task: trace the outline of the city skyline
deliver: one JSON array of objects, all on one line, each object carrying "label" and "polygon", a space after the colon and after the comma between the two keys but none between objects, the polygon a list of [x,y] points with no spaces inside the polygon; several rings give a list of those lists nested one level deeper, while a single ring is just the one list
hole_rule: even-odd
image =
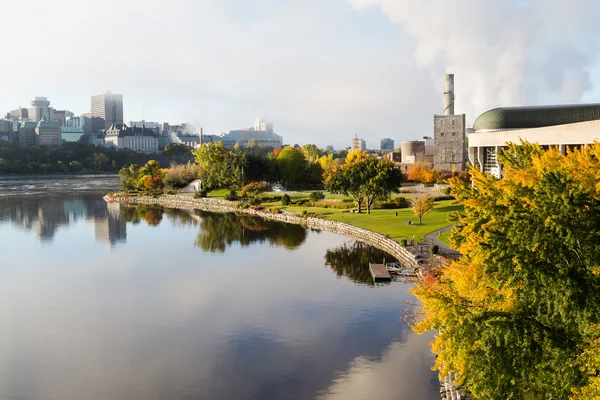
[{"label": "city skyline", "polygon": [[[60,0],[50,5],[35,0],[26,4],[8,3],[7,14],[27,15],[30,25],[44,28],[18,30],[19,19],[10,19],[0,26],[0,34],[8,39],[7,54],[22,54],[18,63],[8,63],[2,68],[6,75],[0,107],[3,112],[27,106],[34,97],[47,97],[55,108],[73,111],[77,116],[89,111],[89,96],[109,90],[124,95],[124,120],[144,120],[177,123],[187,121],[211,134],[242,128],[260,114],[272,120],[287,143],[315,143],[322,147],[332,143],[336,148],[347,147],[355,133],[367,140],[367,148],[377,148],[380,139],[387,137],[399,142],[432,134],[432,114],[441,114],[444,107],[439,95],[445,72],[456,74],[456,113],[465,113],[469,127],[478,115],[496,106],[600,102],[598,56],[600,48],[592,42],[597,30],[593,21],[600,5],[590,1],[579,0],[568,3],[550,0],[543,3],[524,0],[501,2],[466,0],[445,4],[429,0],[413,5],[384,0],[310,0],[295,4],[265,0],[243,2],[234,0],[190,2],[181,0],[171,4],[107,1],[100,10],[84,4],[74,8],[68,0]],[[23,54],[19,43],[33,41],[41,34],[50,42],[68,42],[73,51],[63,55],[48,46]],[[109,20],[121,27],[117,30],[103,29]],[[51,20],[70,22],[58,24],[43,23]],[[103,41],[92,40],[102,34]]]}]

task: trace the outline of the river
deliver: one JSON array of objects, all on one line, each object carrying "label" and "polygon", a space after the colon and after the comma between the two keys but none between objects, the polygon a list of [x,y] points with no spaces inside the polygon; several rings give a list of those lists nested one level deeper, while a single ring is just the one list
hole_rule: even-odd
[{"label": "river", "polygon": [[114,177],[77,177],[70,179],[0,179],[0,399],[39,400],[162,399],[370,399],[439,399],[439,383],[430,368],[433,362],[428,343],[432,335],[414,335],[401,317],[415,300],[409,292],[409,283],[372,284],[366,264],[392,258],[376,249],[338,235],[234,214],[215,214],[146,207],[131,208],[103,202],[102,195],[119,184]]}]

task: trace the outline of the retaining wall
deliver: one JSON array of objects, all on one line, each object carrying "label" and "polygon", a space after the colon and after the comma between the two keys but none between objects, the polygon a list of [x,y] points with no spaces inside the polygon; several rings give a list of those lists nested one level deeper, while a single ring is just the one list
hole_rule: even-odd
[{"label": "retaining wall", "polygon": [[356,239],[376,247],[390,254],[408,268],[417,268],[418,265],[413,254],[397,242],[382,235],[368,230],[344,223],[311,217],[305,217],[289,213],[275,214],[250,208],[244,209],[236,207],[237,203],[232,201],[205,198],[195,199],[191,197],[170,195],[164,195],[157,197],[135,197],[107,195],[103,199],[108,202],[117,202],[125,204],[157,205],[168,208],[185,209],[198,209],[211,212],[234,212],[247,214],[282,222],[302,225],[312,228],[326,231]]}]

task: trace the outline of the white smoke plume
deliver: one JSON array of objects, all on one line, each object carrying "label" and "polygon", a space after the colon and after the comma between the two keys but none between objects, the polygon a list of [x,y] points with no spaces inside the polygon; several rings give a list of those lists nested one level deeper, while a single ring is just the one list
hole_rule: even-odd
[{"label": "white smoke plume", "polygon": [[347,0],[358,10],[377,5],[393,23],[401,24],[407,33],[416,40],[415,58],[421,67],[430,69],[433,83],[438,91],[442,91],[444,73],[455,73],[456,111],[467,114],[471,120],[487,109],[499,106],[508,106],[580,102],[584,93],[593,87],[590,72],[596,63],[600,45],[593,35],[596,19],[600,12],[600,2],[592,0],[419,0]]}]

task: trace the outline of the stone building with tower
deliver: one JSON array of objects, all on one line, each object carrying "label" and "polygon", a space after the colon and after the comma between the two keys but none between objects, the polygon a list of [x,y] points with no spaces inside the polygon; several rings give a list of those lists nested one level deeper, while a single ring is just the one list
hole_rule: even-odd
[{"label": "stone building with tower", "polygon": [[466,146],[466,119],[465,114],[454,114],[454,74],[447,74],[445,78],[444,105],[444,115],[434,115],[434,157],[433,162],[435,170],[444,171],[454,171],[459,172],[466,169],[466,161],[467,157]]}]

